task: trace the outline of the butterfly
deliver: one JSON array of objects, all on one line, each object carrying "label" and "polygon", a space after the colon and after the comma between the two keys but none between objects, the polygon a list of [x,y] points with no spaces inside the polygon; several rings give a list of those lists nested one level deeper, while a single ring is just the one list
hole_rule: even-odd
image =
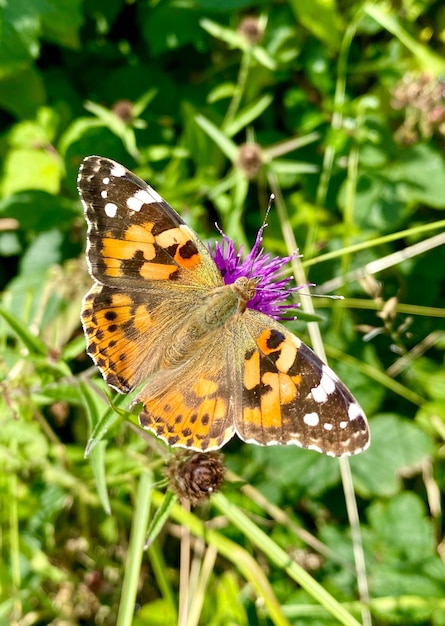
[{"label": "butterfly", "polygon": [[334,456],[352,455],[363,450],[369,445],[369,431],[365,415],[355,399],[333,371],[298,338],[272,317],[249,306],[258,294],[260,276],[240,276],[230,284],[225,284],[223,277],[208,249],[194,232],[155,190],[123,166],[107,158],[91,155],[84,159],[79,171],[78,186],[88,226],[86,255],[93,286],[84,298],[81,317],[89,354],[110,386],[123,394],[139,388],[133,404],[141,403],[140,424],[170,445],[200,451],[218,450],[235,435],[245,442],[263,445],[292,444]]}]

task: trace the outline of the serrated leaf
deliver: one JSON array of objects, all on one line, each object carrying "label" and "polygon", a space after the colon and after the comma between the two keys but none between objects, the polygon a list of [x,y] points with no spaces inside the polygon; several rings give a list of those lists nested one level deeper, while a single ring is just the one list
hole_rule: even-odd
[{"label": "serrated leaf", "polygon": [[421,499],[414,493],[402,493],[386,502],[375,502],[369,507],[368,518],[379,539],[387,545],[387,558],[397,553],[401,559],[406,559],[414,564],[435,554],[434,543],[434,530],[431,520],[427,519],[425,506]]},{"label": "serrated leaf", "polygon": [[373,418],[370,422],[371,438],[371,445],[368,450],[350,460],[357,492],[364,497],[368,498],[376,495],[389,497],[397,493],[402,486],[399,476],[401,472],[413,471],[424,459],[433,453],[434,446],[430,437],[417,425],[394,414],[383,414]]}]

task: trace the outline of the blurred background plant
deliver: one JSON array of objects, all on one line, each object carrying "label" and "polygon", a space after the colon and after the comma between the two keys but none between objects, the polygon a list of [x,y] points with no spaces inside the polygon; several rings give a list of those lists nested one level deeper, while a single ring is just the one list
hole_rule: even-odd
[{"label": "blurred background plant", "polygon": [[[284,0],[213,2],[59,0],[14,1],[3,3],[0,48],[0,283],[1,396],[0,401],[0,623],[27,625],[96,624],[337,624],[445,624],[445,582],[443,524],[445,409],[444,317],[445,99],[445,9],[442,2],[348,3]],[[315,282],[319,292],[343,294],[345,301],[313,300],[317,315],[302,315],[288,326],[308,342],[308,320],[318,320],[328,358],[371,417],[372,447],[350,462],[361,524],[367,586],[358,586],[351,536],[338,461],[301,449],[247,446],[234,441],[224,449],[225,481],[220,492],[200,502],[199,491],[218,491],[224,471],[217,459],[196,470],[196,459],[185,460],[136,427],[138,417],[128,412],[130,398],[112,395],[87,357],[79,320],[81,300],[91,283],[84,258],[86,228],[76,190],[77,171],[83,156],[96,153],[118,160],[149,181],[206,241],[219,237],[214,222],[246,248],[254,242],[272,190],[278,198],[263,239],[268,252],[284,255],[298,247],[303,255],[296,282]],[[369,592],[369,613],[358,604]],[[183,489],[192,486],[188,502]]]}]

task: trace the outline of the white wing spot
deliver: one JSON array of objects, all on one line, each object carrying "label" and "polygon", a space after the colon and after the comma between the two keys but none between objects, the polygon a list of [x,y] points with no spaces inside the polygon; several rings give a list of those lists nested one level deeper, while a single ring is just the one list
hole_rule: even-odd
[{"label": "white wing spot", "polygon": [[104,185],[108,185],[110,181],[110,178],[108,177],[104,177],[102,180],[102,181]]},{"label": "white wing spot", "polygon": [[309,413],[304,415],[303,420],[306,425],[311,426],[317,426],[319,423],[319,417],[317,413]]},{"label": "white wing spot", "polygon": [[111,175],[117,177],[122,177],[126,175],[126,171],[127,171],[123,166],[117,163],[114,163],[110,171]]},{"label": "white wing spot", "polygon": [[360,406],[356,403],[351,403],[348,408],[348,415],[350,420],[354,420],[358,418],[363,416],[363,412]]},{"label": "white wing spot", "polygon": [[331,431],[333,429],[333,425],[330,423],[325,423],[323,426],[324,429],[328,431]]},{"label": "white wing spot", "polygon": [[162,199],[157,193],[155,199],[152,193],[147,192],[145,189],[139,189],[134,195],[127,199],[127,205],[129,209],[134,211],[139,212],[144,205],[145,204],[152,204],[158,202],[158,197],[162,202]]},{"label": "white wing spot", "polygon": [[102,198],[105,199],[108,197],[108,191],[106,190],[102,190],[100,195],[101,195]]},{"label": "white wing spot", "polygon": [[327,402],[328,396],[335,392],[337,378],[333,372],[327,366],[323,366],[322,371],[322,376],[319,385],[311,390],[311,394],[313,398],[316,402],[321,404]]},{"label": "white wing spot", "polygon": [[347,421],[340,421],[339,424],[339,428],[341,429],[345,429],[349,422]]},{"label": "white wing spot", "polygon": [[113,218],[116,216],[117,210],[118,208],[116,204],[109,202],[105,204],[104,208],[105,212],[108,217]]}]

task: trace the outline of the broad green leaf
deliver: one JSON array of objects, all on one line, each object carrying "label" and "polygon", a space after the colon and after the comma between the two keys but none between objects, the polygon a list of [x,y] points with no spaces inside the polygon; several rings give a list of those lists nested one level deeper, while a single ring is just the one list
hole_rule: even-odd
[{"label": "broad green leaf", "polygon": [[73,220],[80,212],[80,207],[74,202],[61,198],[55,196],[45,191],[33,190],[22,191],[9,196],[0,201],[0,217],[5,218],[12,218],[17,220],[19,229],[27,233],[49,231],[56,228],[62,231],[68,231],[72,226]]},{"label": "broad green leaf", "polygon": [[4,165],[3,179],[1,183],[2,192],[5,196],[26,190],[40,190],[55,194],[59,192],[62,175],[61,163],[54,155],[47,151],[32,149],[16,149],[8,152]]},{"label": "broad green leaf", "polygon": [[34,67],[25,67],[22,71],[18,71],[5,77],[1,82],[0,97],[0,104],[5,110],[21,119],[28,118],[32,118],[35,114],[36,109],[45,104],[46,95],[44,81],[39,71]]},{"label": "broad green leaf", "polygon": [[0,18],[2,26],[0,53],[0,78],[11,76],[17,71],[21,71],[39,56],[40,48],[39,37],[41,33],[41,25],[38,11],[35,3],[24,0],[10,0],[0,6]]},{"label": "broad green leaf", "polygon": [[417,563],[435,554],[434,545],[434,528],[431,521],[426,517],[426,508],[422,500],[414,493],[407,492],[398,495],[386,502],[377,501],[370,505],[368,512],[368,521],[377,534],[380,541],[386,544],[387,554],[391,559],[391,554],[397,553],[400,557],[413,563]]},{"label": "broad green leaf", "polygon": [[335,0],[290,0],[290,5],[294,12],[296,17],[301,23],[306,28],[316,37],[325,43],[329,47],[337,51],[339,47],[344,28]]},{"label": "broad green leaf", "polygon": [[402,487],[400,473],[414,472],[421,462],[433,453],[433,443],[430,437],[415,424],[394,414],[383,414],[373,418],[370,422],[371,438],[371,445],[369,449],[356,457],[351,458],[351,466],[357,492],[364,497],[371,497],[376,495],[388,497],[395,495]]},{"label": "broad green leaf", "polygon": [[83,0],[46,0],[42,5],[41,19],[43,33],[46,39],[61,46],[77,49],[80,45],[79,30],[84,20],[83,15]]}]

